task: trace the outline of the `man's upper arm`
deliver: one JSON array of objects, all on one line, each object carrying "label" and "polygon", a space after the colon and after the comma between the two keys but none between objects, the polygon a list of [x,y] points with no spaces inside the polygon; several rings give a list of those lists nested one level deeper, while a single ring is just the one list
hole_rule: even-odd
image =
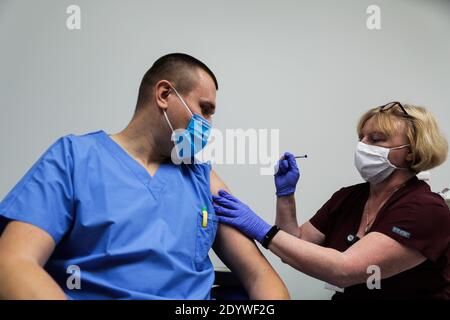
[{"label": "man's upper arm", "polygon": [[211,193],[217,195],[219,190],[222,189],[227,190],[225,191],[230,192],[229,188],[226,185],[220,178],[213,169],[210,172],[210,189]]},{"label": "man's upper arm", "polygon": [[[236,229],[227,225],[219,224],[218,230],[214,244],[213,249],[217,255],[244,284],[248,288],[255,276],[263,272],[269,271],[276,273],[253,241],[245,236]],[[229,192],[230,191],[223,181],[219,177],[212,169],[210,179],[211,193],[217,194],[218,190],[223,189]]]},{"label": "man's upper arm", "polygon": [[12,221],[8,223],[0,237],[0,260],[15,258],[26,259],[36,263],[43,267],[52,253],[55,247],[55,243],[52,237],[48,233],[37,227],[30,224],[18,221]]}]

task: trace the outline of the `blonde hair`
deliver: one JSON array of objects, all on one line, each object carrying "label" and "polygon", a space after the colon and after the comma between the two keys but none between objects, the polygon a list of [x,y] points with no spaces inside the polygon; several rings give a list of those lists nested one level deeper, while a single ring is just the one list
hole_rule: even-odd
[{"label": "blonde hair", "polygon": [[407,116],[398,105],[387,110],[383,111],[379,107],[373,108],[368,111],[361,117],[357,126],[358,137],[362,137],[362,130],[365,124],[369,119],[373,118],[378,129],[389,137],[398,133],[401,128],[401,122],[405,123],[405,133],[409,141],[411,151],[413,155],[413,160],[410,166],[411,170],[417,173],[423,171],[431,169],[440,165],[447,159],[448,147],[447,140],[439,128],[435,117],[428,111],[422,107],[411,105],[402,105],[408,114]]}]

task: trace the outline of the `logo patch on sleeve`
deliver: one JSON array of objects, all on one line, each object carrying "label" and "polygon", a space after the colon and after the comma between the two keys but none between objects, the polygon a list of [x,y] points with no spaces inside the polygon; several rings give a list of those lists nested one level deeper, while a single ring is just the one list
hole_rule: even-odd
[{"label": "logo patch on sleeve", "polygon": [[393,232],[405,238],[409,239],[411,236],[410,232],[408,232],[399,228],[394,226],[392,229],[392,233]]}]

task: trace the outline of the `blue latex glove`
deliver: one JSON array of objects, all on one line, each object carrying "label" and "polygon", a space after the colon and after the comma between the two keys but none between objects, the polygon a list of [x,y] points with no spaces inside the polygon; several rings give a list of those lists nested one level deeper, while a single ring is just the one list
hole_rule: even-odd
[{"label": "blue latex glove", "polygon": [[214,207],[216,213],[219,219],[219,222],[227,224],[232,226],[239,230],[248,237],[261,242],[272,226],[267,223],[255,213],[245,204],[224,190],[220,190],[217,196],[213,195]]},{"label": "blue latex glove", "polygon": [[275,175],[274,175],[276,190],[276,195],[279,197],[291,195],[295,193],[296,185],[300,177],[300,173],[294,155],[288,152],[285,152],[283,157],[280,159],[275,167]]}]

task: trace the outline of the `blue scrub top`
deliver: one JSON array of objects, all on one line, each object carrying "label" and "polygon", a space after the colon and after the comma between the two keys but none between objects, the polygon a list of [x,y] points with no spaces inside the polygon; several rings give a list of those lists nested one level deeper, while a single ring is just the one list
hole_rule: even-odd
[{"label": "blue scrub top", "polygon": [[[213,243],[217,228],[217,218],[212,207],[209,178],[211,168],[209,164],[175,165],[171,162],[161,164],[153,177],[122,148],[102,130],[80,136],[70,135],[60,138],[45,152],[0,204],[0,232],[10,220],[27,222],[45,230],[55,241],[56,249],[44,267],[71,299],[210,299],[210,291],[214,281],[214,271],[208,253]],[[68,289],[67,281],[72,275],[71,264],[80,268],[80,289]],[[209,213],[207,227],[202,226],[203,208]]]}]

